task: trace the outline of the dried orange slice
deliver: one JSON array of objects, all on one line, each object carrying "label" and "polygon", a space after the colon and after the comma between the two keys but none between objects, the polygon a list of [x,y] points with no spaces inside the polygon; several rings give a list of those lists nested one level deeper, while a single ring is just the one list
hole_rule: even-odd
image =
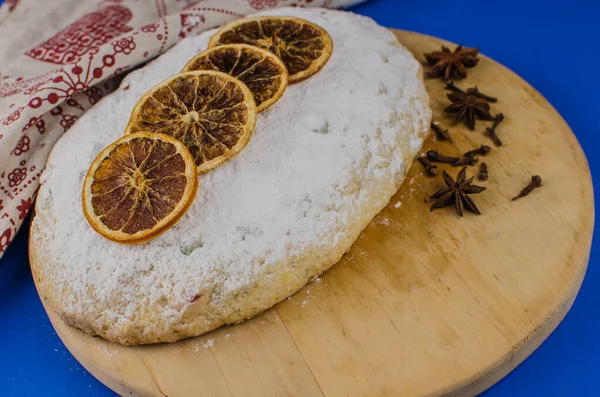
[{"label": "dried orange slice", "polygon": [[198,172],[206,172],[220,165],[240,152],[249,141],[256,123],[256,105],[251,91],[243,82],[222,72],[214,71],[196,71],[177,74],[165,80],[153,88],[143,96],[133,109],[130,120],[125,130],[126,134],[141,131],[155,132],[170,135],[184,143],[190,152],[198,168]]},{"label": "dried orange slice", "polygon": [[192,203],[198,187],[198,175],[194,160],[185,146],[178,140],[167,135],[142,132],[124,136],[103,150],[96,158],[90,167],[84,181],[82,196],[84,214],[92,227],[104,237],[117,242],[129,244],[138,244],[149,240],[163,233],[176,223]]},{"label": "dried orange slice", "polygon": [[288,74],[286,66],[276,55],[266,50],[257,47],[244,44],[230,44],[211,48],[197,55],[183,68],[183,72],[202,70],[217,70],[228,74],[239,79],[246,84],[253,93],[258,112],[265,110],[280,99],[288,84]]},{"label": "dried orange slice", "polygon": [[333,52],[333,42],[328,33],[320,27],[308,21],[293,17],[282,17],[266,16],[264,17],[244,18],[233,21],[223,26],[214,34],[209,43],[209,47],[213,47],[226,44],[243,43],[266,49],[278,56],[288,68],[290,84],[306,79],[320,70],[327,62]]}]

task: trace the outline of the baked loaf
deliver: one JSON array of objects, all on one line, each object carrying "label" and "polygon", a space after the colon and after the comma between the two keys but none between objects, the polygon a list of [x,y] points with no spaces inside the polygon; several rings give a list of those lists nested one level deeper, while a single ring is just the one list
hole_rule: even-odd
[{"label": "baked loaf", "polygon": [[120,245],[103,238],[90,227],[81,210],[81,192],[84,176],[98,152],[122,135],[133,107],[146,90],[179,71],[193,56],[206,48],[212,31],[186,39],[147,66],[129,75],[118,90],[87,112],[56,144],[43,175],[30,236],[31,265],[40,295],[65,322],[85,331],[122,344],[142,344],[173,341],[202,334],[225,324],[237,323],[258,314],[293,293],[338,261],[368,224],[396,192],[428,132],[431,114],[419,64],[391,33],[368,18],[345,12],[317,9],[283,8],[260,14],[297,16],[311,21],[326,29],[334,41],[333,55],[323,69],[309,79],[289,87],[277,104],[258,116],[256,129],[247,147],[236,158],[201,177],[195,201],[177,225],[155,239],[139,246]]}]

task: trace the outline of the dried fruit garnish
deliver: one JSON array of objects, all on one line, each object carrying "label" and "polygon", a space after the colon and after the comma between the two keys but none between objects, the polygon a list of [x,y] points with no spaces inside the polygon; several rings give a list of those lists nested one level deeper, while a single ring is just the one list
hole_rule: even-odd
[{"label": "dried fruit garnish", "polygon": [[224,73],[213,71],[199,71],[178,74],[167,79],[146,93],[135,106],[125,133],[144,131],[168,134],[182,141],[191,153],[200,172],[206,172],[220,165],[240,152],[248,142],[256,124],[256,105],[251,91],[243,82]]},{"label": "dried fruit garnish", "polygon": [[466,68],[471,68],[477,65],[479,48],[466,48],[459,45],[453,52],[448,48],[443,45],[441,51],[435,51],[423,54],[431,68],[425,75],[432,78],[443,77],[446,81],[454,79],[461,79],[467,77],[467,73]]},{"label": "dried fruit garnish", "polygon": [[293,17],[266,16],[264,17],[244,18],[235,20],[221,27],[210,40],[209,47],[225,44],[243,43],[263,48],[277,55],[285,64],[289,73],[289,82],[294,83],[306,79],[320,70],[327,62],[333,52],[333,43],[328,33],[320,27],[308,21]]},{"label": "dried fruit garnish", "polygon": [[486,189],[480,186],[472,185],[473,177],[466,179],[466,173],[467,167],[463,167],[457,177],[456,181],[445,171],[443,171],[443,177],[447,187],[441,189],[434,193],[430,198],[438,199],[432,204],[431,211],[454,204],[456,212],[462,217],[464,208],[478,215],[481,214],[475,204],[470,197],[467,196],[470,194],[477,194],[482,192]]},{"label": "dried fruit garnish", "polygon": [[269,51],[256,47],[244,44],[230,44],[211,48],[199,54],[189,61],[181,72],[186,72],[202,70],[214,70],[226,73],[243,81],[252,92],[256,103],[258,112],[265,110],[280,99],[288,84],[288,72],[286,67],[278,57]]},{"label": "dried fruit garnish", "polygon": [[148,133],[135,133],[124,136],[103,150],[96,158],[90,167],[84,181],[82,196],[84,215],[95,230],[106,238],[120,243],[135,244],[147,241],[169,229],[185,212],[194,199],[198,184],[197,168],[190,153],[181,142],[167,135]]}]

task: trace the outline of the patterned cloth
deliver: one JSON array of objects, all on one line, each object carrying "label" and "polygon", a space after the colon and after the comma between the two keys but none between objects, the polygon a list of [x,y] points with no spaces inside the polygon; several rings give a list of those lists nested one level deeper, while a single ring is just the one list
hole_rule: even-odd
[{"label": "patterned cloth", "polygon": [[71,127],[82,114],[104,96],[113,91],[125,72],[164,52],[181,39],[220,25],[228,21],[266,8],[286,6],[316,6],[336,8],[356,3],[361,0],[99,0],[57,0],[50,2],[39,0],[6,0],[0,7],[0,258],[5,251],[32,207],[40,176],[52,147],[62,134]]}]

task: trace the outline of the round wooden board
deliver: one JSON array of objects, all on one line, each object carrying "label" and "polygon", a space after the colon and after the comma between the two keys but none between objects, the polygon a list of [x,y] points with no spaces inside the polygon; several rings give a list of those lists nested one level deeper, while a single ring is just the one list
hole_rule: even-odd
[{"label": "round wooden board", "polygon": [[[505,144],[485,158],[490,174],[486,192],[473,197],[484,215],[467,214],[460,219],[450,207],[431,213],[425,199],[442,185],[441,178],[426,177],[420,164],[414,164],[401,190],[372,222],[341,261],[314,282],[267,312],[239,325],[222,328],[201,337],[163,345],[127,347],[94,338],[64,324],[53,312],[48,312],[55,329],[73,355],[94,375],[121,395],[166,396],[377,396],[472,396],[491,386],[532,353],[562,320],[579,290],[588,263],[594,220],[592,183],[586,159],[575,137],[561,117],[539,93],[511,71],[484,56],[478,67],[470,70],[468,80],[459,82],[461,87],[476,85],[484,92],[499,96],[499,102],[492,105],[492,113],[503,112],[508,119],[497,129]],[[436,148],[442,152],[456,155],[490,141],[483,134],[484,122],[479,122],[474,133],[461,125],[450,129],[455,144],[429,140],[423,149]],[[440,48],[441,40],[409,32],[396,31],[398,39],[422,61],[422,53]],[[436,120],[450,127],[452,122],[442,113],[447,103],[441,80],[426,80]],[[524,199],[511,201],[533,174],[541,174],[545,185]],[[459,169],[447,167],[454,176]]]}]

